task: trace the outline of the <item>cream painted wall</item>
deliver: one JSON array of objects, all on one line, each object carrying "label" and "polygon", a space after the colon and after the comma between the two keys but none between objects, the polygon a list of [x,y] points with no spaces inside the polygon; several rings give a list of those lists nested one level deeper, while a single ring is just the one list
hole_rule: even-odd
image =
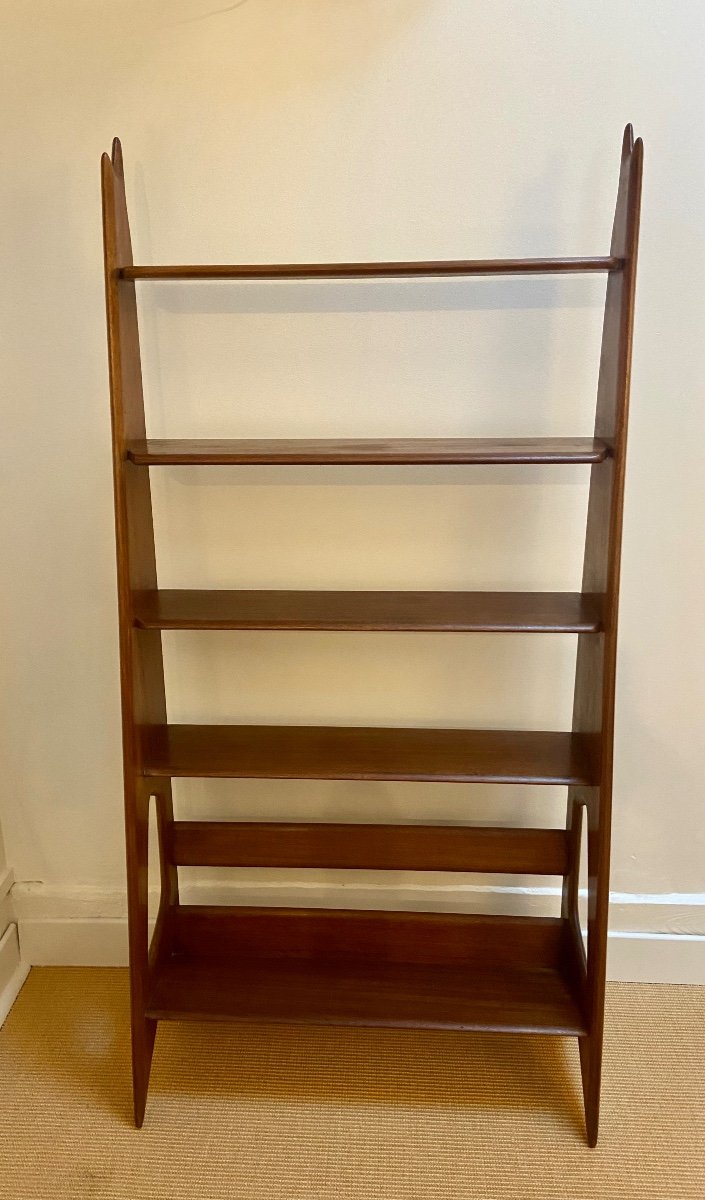
[{"label": "cream painted wall", "polygon": [[[115,132],[123,138],[136,261],[251,261],[602,254],[608,247],[622,127],[630,119],[647,145],[625,533],[617,734],[614,890],[653,926],[705,934],[705,820],[703,812],[705,513],[703,366],[705,11],[697,0],[594,0],[590,3],[451,0],[254,0],[220,6],[213,0],[37,0],[29,5],[3,7],[2,226],[4,645],[2,814],[20,916],[37,920],[120,917],[123,883],[118,684],[98,161]],[[588,434],[591,430],[604,283],[575,279],[142,286],[141,320],[150,424],[154,435]],[[569,468],[435,471],[428,469],[164,471],[155,481],[162,580],[166,586],[572,588],[579,580],[586,474]],[[173,719],[561,727],[570,719],[572,638],[192,633],[165,638]],[[549,822],[562,817],[564,796],[541,790],[222,781],[178,786],[182,814],[290,817],[499,819]]]}]

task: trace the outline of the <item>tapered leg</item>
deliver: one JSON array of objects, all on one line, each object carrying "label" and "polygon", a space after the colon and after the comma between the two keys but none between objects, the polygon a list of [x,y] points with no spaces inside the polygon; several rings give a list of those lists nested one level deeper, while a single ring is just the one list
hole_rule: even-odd
[{"label": "tapered leg", "polygon": [[150,793],[143,778],[126,778],[125,798],[126,802],[126,825],[128,920],[130,963],[130,989],[134,1114],[137,1127],[142,1127],[157,1023],[145,1016],[147,998],[149,937],[148,918],[148,857]]},{"label": "tapered leg", "polygon": [[595,1147],[598,1139],[601,1083],[602,1038],[595,1033],[587,1037],[579,1039],[580,1056],[584,1103],[587,1140],[590,1147]]},{"label": "tapered leg", "polygon": [[132,1016],[132,1065],[133,1087],[134,1119],[137,1128],[141,1128],[144,1118],[154,1045],[158,1021],[143,1016],[133,1011]]}]

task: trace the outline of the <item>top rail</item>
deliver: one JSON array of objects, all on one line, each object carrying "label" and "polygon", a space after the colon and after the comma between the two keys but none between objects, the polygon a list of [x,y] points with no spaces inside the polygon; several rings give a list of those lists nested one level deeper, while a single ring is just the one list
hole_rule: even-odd
[{"label": "top rail", "polygon": [[152,280],[285,279],[464,276],[591,273],[621,271],[625,261],[622,257],[607,256],[603,257],[476,260],[454,260],[402,262],[233,265],[184,265],[124,266],[119,272],[120,278],[127,280]]}]

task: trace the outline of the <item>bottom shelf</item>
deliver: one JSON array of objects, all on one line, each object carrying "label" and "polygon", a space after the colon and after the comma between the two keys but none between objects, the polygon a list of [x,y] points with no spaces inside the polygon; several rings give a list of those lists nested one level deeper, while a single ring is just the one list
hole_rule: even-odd
[{"label": "bottom shelf", "polygon": [[466,968],[397,964],[354,970],[338,964],[284,960],[259,960],[236,964],[193,961],[165,963],[156,970],[152,985],[147,1016],[160,1019],[206,1021],[223,1020],[261,1022],[402,1027],[584,1035],[587,1030],[567,980],[556,970],[481,971]]},{"label": "bottom shelf", "polygon": [[[162,944],[172,950],[158,959],[151,972],[147,1015],[156,1019],[329,1024],[584,1035],[587,1030],[576,989],[561,950],[566,932],[560,920],[489,917],[449,917],[431,914],[348,913],[339,911],[175,909]],[[380,924],[386,938],[398,917],[401,948],[412,946],[415,932],[421,944],[437,939],[441,954],[451,945],[450,961],[428,962],[428,952],[407,955],[416,962],[381,956],[370,962],[359,933]],[[300,932],[308,918],[314,927],[308,951],[302,950]],[[326,934],[335,932],[340,939],[331,958]],[[457,953],[458,939],[467,940],[467,962]],[[214,936],[200,937],[208,925],[210,913]],[[516,956],[505,954],[510,942],[517,945]],[[550,950],[532,962],[537,947]],[[372,935],[373,948],[379,952],[379,939]]]}]

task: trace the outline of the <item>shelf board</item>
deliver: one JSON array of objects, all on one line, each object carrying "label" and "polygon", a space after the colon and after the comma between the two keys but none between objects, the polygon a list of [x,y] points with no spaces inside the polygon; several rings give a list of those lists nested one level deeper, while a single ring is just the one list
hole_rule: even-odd
[{"label": "shelf board", "polygon": [[395,964],[355,970],[343,965],[281,960],[227,963],[186,962],[159,965],[152,980],[146,1016],[157,1019],[207,1021],[211,1020],[425,1028],[576,1035],[584,1035],[586,1025],[567,981],[559,970],[504,970]]},{"label": "shelf board", "polygon": [[508,275],[585,273],[622,270],[624,259],[613,256],[602,257],[475,260],[438,260],[407,262],[220,265],[132,265],[121,268],[118,275],[125,280],[256,280],[346,278]]},{"label": "shelf board", "polygon": [[147,776],[192,777],[337,779],[588,785],[597,782],[592,741],[584,736],[562,732],[405,728],[250,725],[162,725],[142,728],[142,769]]},{"label": "shelf board", "polygon": [[561,919],[367,911],[227,908],[188,906],[171,910],[162,945],[171,949],[161,954],[151,973],[147,1007],[148,1017],[182,1020],[233,1020],[549,1033],[582,1036],[587,1030],[565,955],[566,930]]},{"label": "shelf board", "polygon": [[599,597],[566,592],[312,591],[267,590],[152,590],[134,595],[134,624],[145,629],[376,631],[455,632],[544,632],[595,633],[602,628]]},{"label": "shelf board", "polygon": [[127,442],[126,457],[135,464],[152,466],[183,465],[400,465],[593,464],[604,461],[610,453],[607,443],[595,438],[529,438],[507,439],[477,438],[404,438],[400,439],[230,439],[224,440],[150,439]]}]

